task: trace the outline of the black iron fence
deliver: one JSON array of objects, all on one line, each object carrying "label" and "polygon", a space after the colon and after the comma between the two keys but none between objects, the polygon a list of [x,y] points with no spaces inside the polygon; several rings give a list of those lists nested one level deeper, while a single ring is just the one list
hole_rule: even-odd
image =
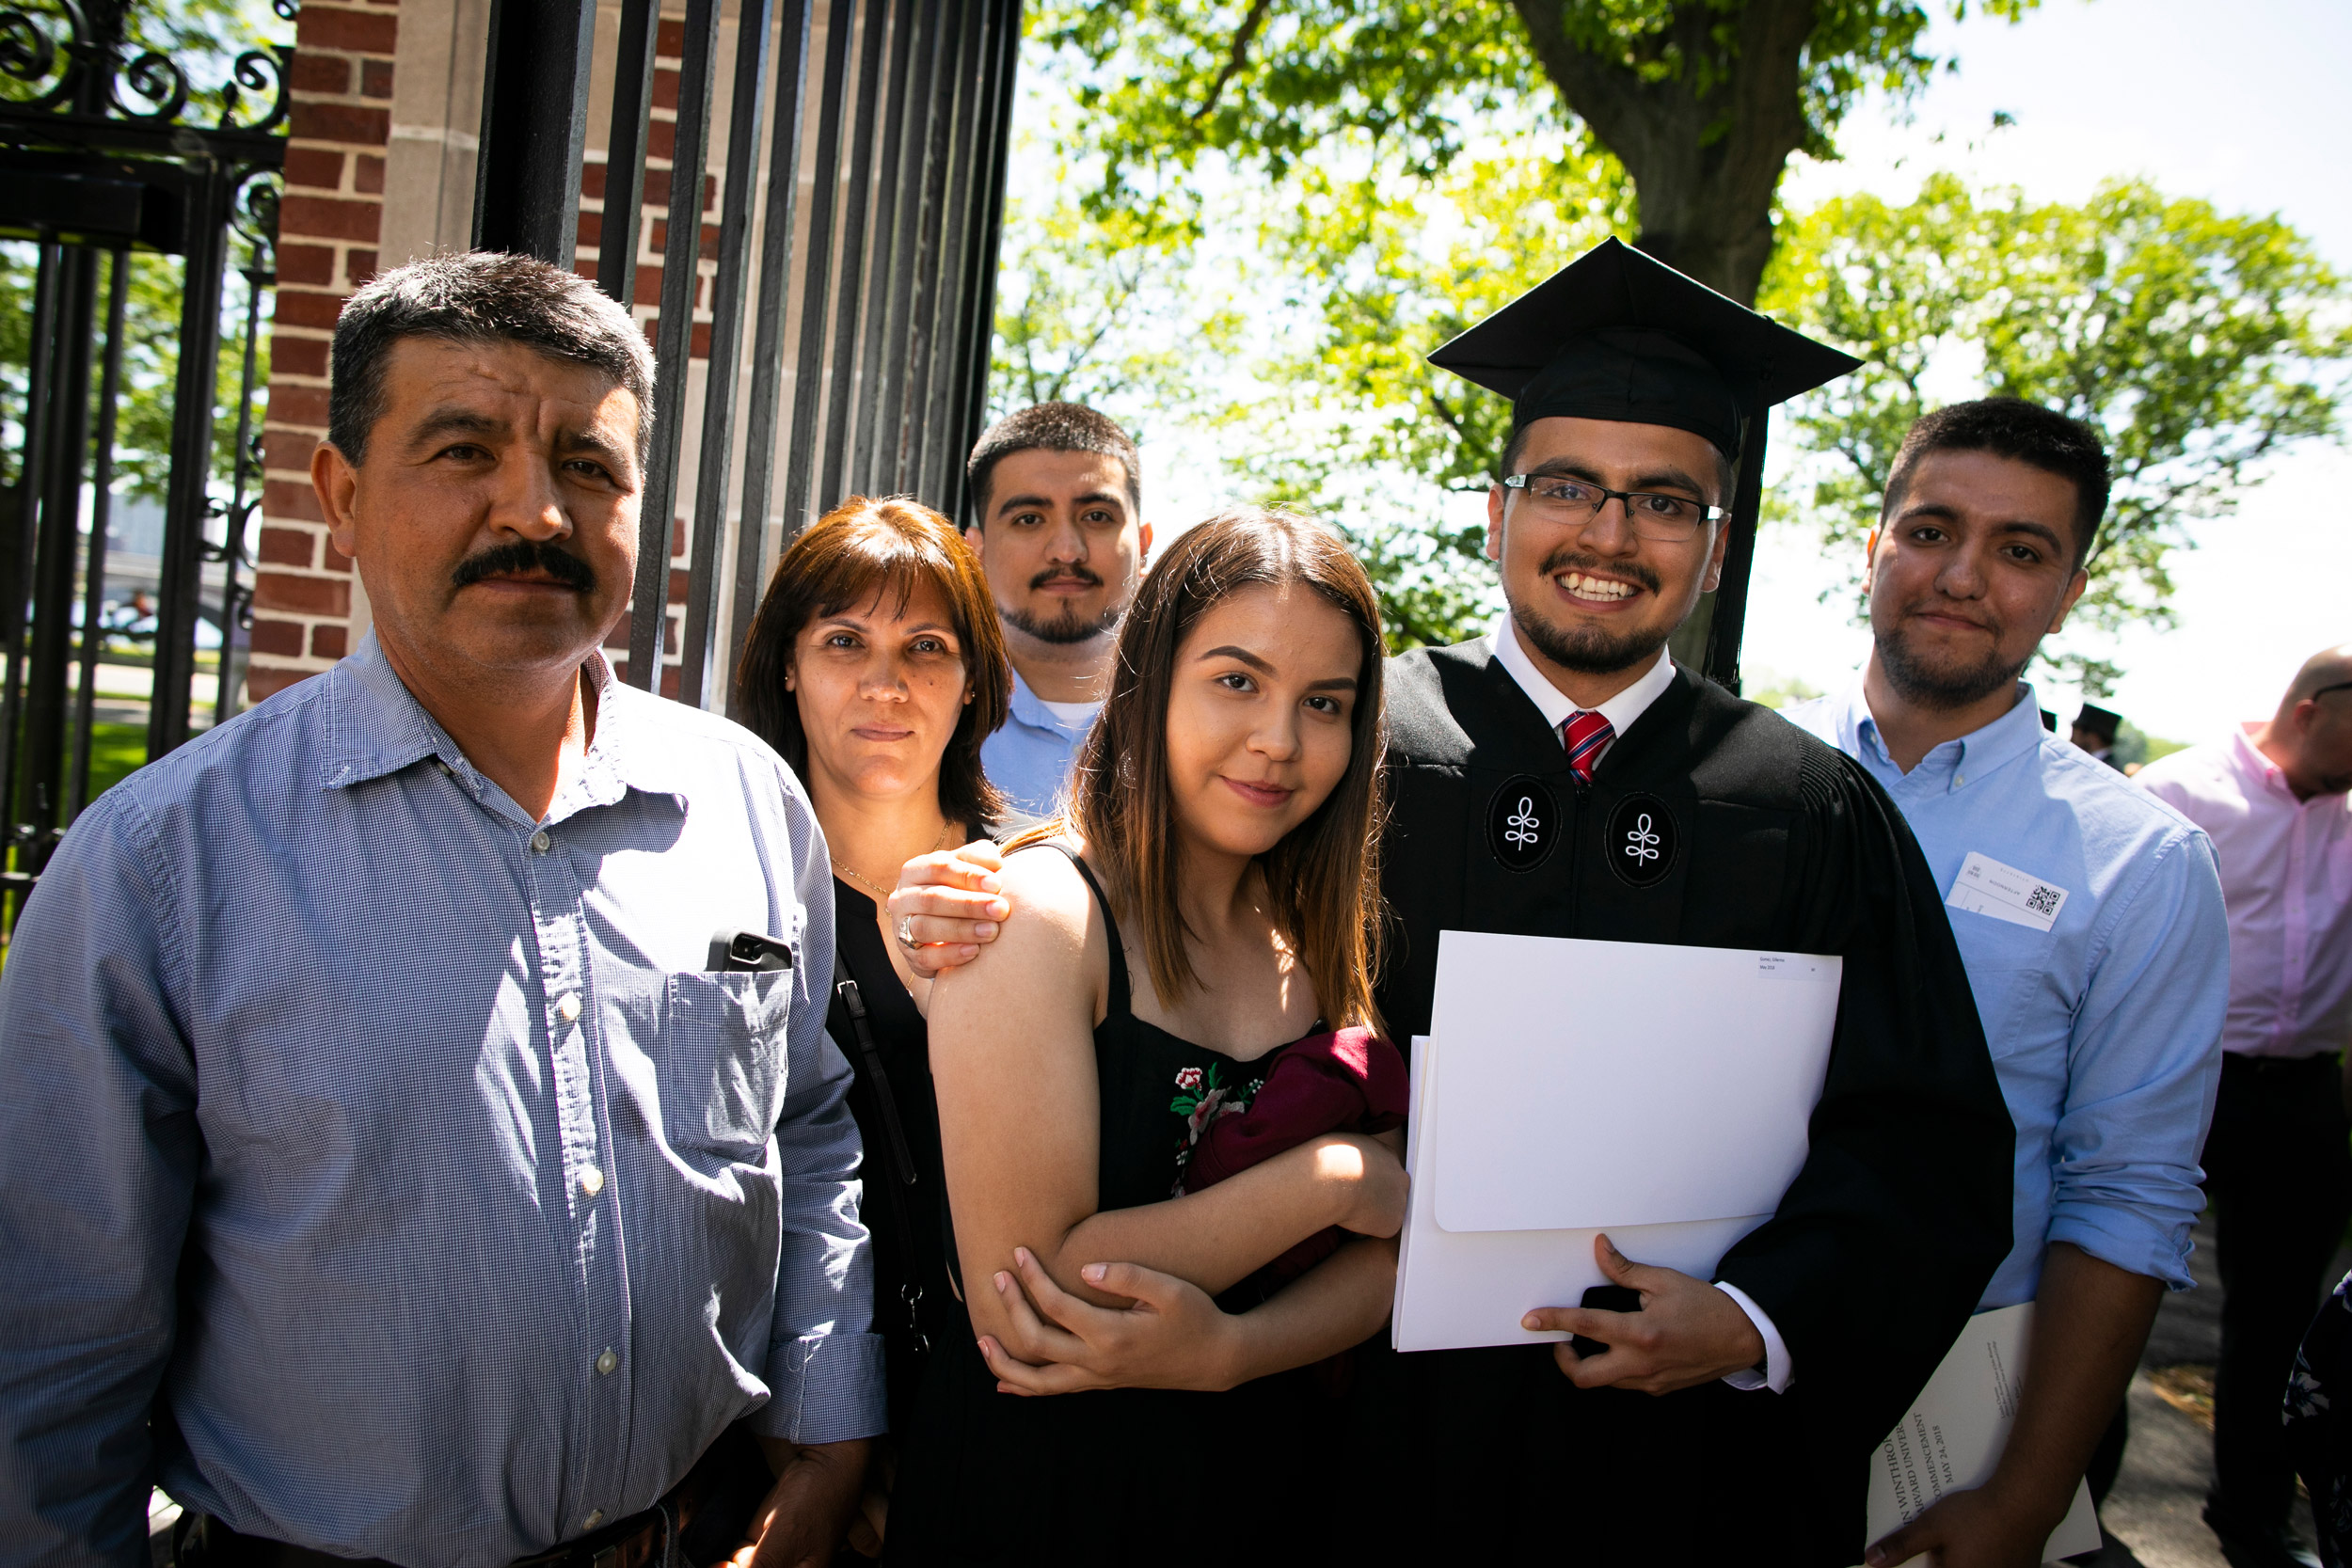
[{"label": "black iron fence", "polygon": [[[227,716],[242,682],[237,661],[250,593],[248,526],[260,498],[253,420],[260,325],[271,287],[289,52],[268,45],[221,55],[217,85],[192,80],[190,60],[145,43],[130,0],[50,0],[43,6],[0,8],[0,236],[31,250],[26,351],[4,415],[16,433],[0,518],[0,934],[91,787],[100,667],[110,654],[150,666],[143,756],[159,756],[185,741],[194,723]],[[161,544],[133,590],[109,560],[134,288],[141,277],[177,286],[175,383],[145,391],[168,420],[163,472]],[[224,317],[243,362],[229,401],[235,439],[217,456]],[[216,648],[214,711],[199,716],[191,702],[202,642]],[[292,21],[294,0],[274,0],[278,18]]]},{"label": "black iron fence", "polygon": [[[689,0],[685,2],[657,336],[656,444],[649,469],[626,673],[647,689],[673,663],[681,700],[717,706],[730,650],[739,645],[776,551],[807,519],[849,492],[910,492],[955,515],[963,505],[961,466],[982,417],[1020,16],[1019,0]],[[660,15],[655,0],[623,0],[617,46],[598,60],[592,18],[571,0],[494,0],[476,194],[475,244],[575,264],[588,108],[599,71],[612,87],[596,276],[617,300],[633,299],[644,225]],[[671,613],[672,532],[685,477],[692,478],[683,602]],[[694,218],[697,170],[718,177],[715,234]],[[695,362],[703,364],[701,418],[690,431],[683,418]],[[692,356],[707,280],[707,359]]]}]

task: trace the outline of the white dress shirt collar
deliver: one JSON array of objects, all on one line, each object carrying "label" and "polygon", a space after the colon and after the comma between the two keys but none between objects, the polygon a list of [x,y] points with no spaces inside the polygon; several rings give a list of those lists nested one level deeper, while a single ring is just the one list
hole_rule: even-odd
[{"label": "white dress shirt collar", "polygon": [[[1495,656],[1555,731],[1581,709],[1545,676],[1520,644],[1507,608],[1498,618],[1487,638]],[[1598,705],[1597,710],[1610,722],[1613,734],[1620,736],[1673,684],[1676,667],[1666,650],[1661,648],[1651,668],[1632,684]]]}]

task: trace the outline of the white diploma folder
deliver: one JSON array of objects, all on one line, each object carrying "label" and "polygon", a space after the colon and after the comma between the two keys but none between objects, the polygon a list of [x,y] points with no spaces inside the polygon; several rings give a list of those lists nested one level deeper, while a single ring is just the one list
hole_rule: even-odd
[{"label": "white diploma folder", "polygon": [[1807,1156],[1807,1124],[1825,1077],[1843,964],[1835,957],[1447,931],[1440,936],[1431,1037],[1415,1039],[1407,1161],[1411,1187],[1391,1328],[1396,1349],[1413,1351],[1565,1339],[1519,1326],[1531,1307],[1577,1305],[1586,1288],[1607,1282],[1594,1260],[1593,1238],[1603,1229],[1629,1258],[1706,1277],[1732,1244],[1772,1214]]},{"label": "white diploma folder", "polygon": [[[2013,1424],[2030,1344],[2034,1307],[2030,1303],[1976,1314],[1872,1462],[1867,1502],[1868,1541],[1875,1544],[1950,1492],[1976,1489],[1991,1478]],[[2099,1549],[2103,1541],[2087,1483],[2078,1482],[2072,1507],[2042,1552],[2044,1562]]]}]

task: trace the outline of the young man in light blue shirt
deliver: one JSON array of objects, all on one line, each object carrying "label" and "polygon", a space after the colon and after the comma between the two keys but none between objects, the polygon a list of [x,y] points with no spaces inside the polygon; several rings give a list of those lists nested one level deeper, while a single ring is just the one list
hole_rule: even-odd
[{"label": "young man in light blue shirt", "polygon": [[985,770],[1024,820],[1049,815],[1061,794],[1075,754],[1104,700],[1116,633],[1148,559],[1152,530],[1140,516],[1139,460],[1133,441],[1115,422],[1084,405],[1048,402],[1011,414],[985,432],[968,460],[967,474],[977,519],[965,536],[979,554],[1001,618],[1014,678],[1008,720],[982,746]]},{"label": "young man in light blue shirt", "polygon": [[2228,980],[2228,930],[2211,845],[2202,832],[2042,726],[2035,691],[2018,678],[2043,637],[2057,631],[2087,585],[2083,565],[2108,497],[2107,459],[2089,427],[2020,401],[2001,399],[1955,405],[1920,420],[1905,438],[1867,550],[1873,652],[1850,690],[1788,710],[1788,717],[1861,761],[1902,810],[1945,897],[2017,1135],[2012,1250],[1982,1297],[1985,1309],[2038,1300],[2035,1350],[2007,1451],[1983,1488],[1952,1496],[1869,1551],[1875,1566],[1932,1550],[1946,1562],[2036,1564],[2121,1402],[2164,1289],[2188,1289],[2189,1231],[2202,1202],[2198,1158],[2215,1101]]}]

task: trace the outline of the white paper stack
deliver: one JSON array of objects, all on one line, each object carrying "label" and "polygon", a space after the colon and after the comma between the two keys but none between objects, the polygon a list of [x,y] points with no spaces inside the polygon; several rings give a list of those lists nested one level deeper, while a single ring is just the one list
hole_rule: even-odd
[{"label": "white paper stack", "polygon": [[[1912,1409],[1884,1442],[1871,1467],[1868,1498],[1868,1540],[1874,1544],[1951,1492],[1975,1489],[1991,1478],[2013,1424],[2031,1340],[2032,1303],[1976,1314],[1931,1379]],[[2103,1544],[2088,1484],[2078,1483],[2073,1506],[2042,1553],[2044,1562],[2097,1549]]]},{"label": "white paper stack", "polygon": [[1772,1213],[1807,1155],[1807,1123],[1825,1078],[1843,962],[1834,957],[1444,931],[1440,940],[1431,1036],[1414,1040],[1407,1166],[1412,1181],[1391,1331],[1397,1350],[1419,1351],[1566,1338],[1523,1330],[1519,1319],[1534,1307],[1578,1305],[1585,1289],[1607,1282],[1594,1260],[1593,1239],[1604,1229],[1626,1257],[1708,1278],[1728,1247]]}]

